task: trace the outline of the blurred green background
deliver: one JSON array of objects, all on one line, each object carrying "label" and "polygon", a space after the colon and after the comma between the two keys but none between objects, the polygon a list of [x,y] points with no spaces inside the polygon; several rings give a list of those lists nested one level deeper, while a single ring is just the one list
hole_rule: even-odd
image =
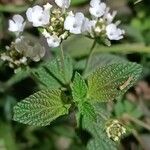
[{"label": "blurred green background", "polygon": [[[130,132],[122,139],[119,150],[150,150],[150,95],[150,0],[143,0],[136,3],[136,0],[106,0],[111,9],[118,11],[117,19],[121,20],[121,26],[126,32],[125,38],[119,42],[113,42],[111,47],[107,47],[102,45],[97,45],[94,50],[96,54],[93,57],[91,64],[91,70],[93,65],[99,65],[103,62],[108,63],[106,58],[110,58],[114,55],[118,57],[142,64],[144,67],[143,75],[141,79],[134,88],[130,89],[125,96],[121,98],[114,104],[110,104],[108,111],[110,111],[112,116],[123,120],[129,129],[130,127]],[[12,121],[12,109],[16,102],[28,96],[39,89],[36,83],[28,74],[20,75],[13,75],[13,71],[0,60],[0,150],[82,150],[84,147],[87,135],[85,132],[76,130],[75,127],[75,123],[74,114],[72,114],[68,117],[60,118],[47,127],[38,128],[20,124]],[[36,4],[44,4],[47,2],[54,3],[54,0],[45,1],[47,0],[0,0],[0,52],[5,51],[5,46],[9,44],[14,37],[12,34],[7,31],[8,25],[8,19],[14,14],[18,13],[24,15],[27,8]],[[83,37],[71,36],[64,44],[65,52],[70,54],[74,58],[76,70],[80,71],[85,67],[85,58],[89,53],[92,41]],[[75,11],[82,11],[88,15],[89,0],[72,0],[72,8]],[[25,32],[30,36],[39,37],[39,41],[43,44],[43,40],[38,31],[28,26]],[[50,58],[52,54],[48,48],[49,54],[46,59]]]}]

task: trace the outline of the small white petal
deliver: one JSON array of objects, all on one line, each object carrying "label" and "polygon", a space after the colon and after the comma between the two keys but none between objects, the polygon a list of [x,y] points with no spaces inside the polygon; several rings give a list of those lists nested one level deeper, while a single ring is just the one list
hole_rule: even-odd
[{"label": "small white petal", "polygon": [[51,8],[50,4],[48,4],[44,6],[44,8],[42,8],[42,7],[37,5],[32,8],[29,8],[26,13],[26,14],[27,17],[30,23],[31,21],[34,27],[38,27],[43,26],[48,24],[50,19],[50,8]]},{"label": "small white petal", "polygon": [[71,1],[72,0],[55,0],[55,3],[61,8],[69,8]]},{"label": "small white petal", "polygon": [[93,27],[94,29],[96,22],[95,20],[90,20],[87,18],[86,17],[82,26],[82,32],[87,32],[91,33]]},{"label": "small white petal", "polygon": [[82,30],[82,28],[84,21],[85,17],[84,17],[83,13],[79,13],[81,12],[74,14],[76,15],[69,14],[66,18],[66,19],[64,23],[64,27],[65,29],[70,31],[70,33],[77,34],[81,34]]},{"label": "small white petal", "polygon": [[61,41],[60,38],[59,38],[56,36],[51,36],[47,38],[47,40],[48,46],[52,48],[57,47],[59,46]]},{"label": "small white petal", "polygon": [[28,21],[32,22],[32,8],[28,8],[26,12],[26,14]]},{"label": "small white petal", "polygon": [[20,62],[24,64],[27,62],[27,58],[25,57],[24,57],[20,59]]},{"label": "small white petal", "polygon": [[23,17],[20,15],[14,15],[13,18],[14,21],[18,21],[17,22],[22,24],[24,21]]},{"label": "small white petal", "polygon": [[106,4],[102,2],[99,0],[91,0],[90,5],[89,11],[91,15],[97,18],[103,16],[105,14],[106,10]]},{"label": "small white petal", "polygon": [[43,21],[43,25],[45,25],[49,23],[50,19],[50,17],[49,10],[45,10],[44,12],[43,10],[43,19],[42,17]]},{"label": "small white petal", "polygon": [[109,39],[112,40],[118,40],[122,39],[125,32],[126,31],[119,29],[121,28],[116,28],[118,27],[114,24],[109,24],[106,28],[106,33]]},{"label": "small white petal", "polygon": [[64,23],[64,27],[66,30],[70,30],[72,28],[75,21],[74,16],[67,16],[65,22]]},{"label": "small white petal", "polygon": [[18,28],[16,24],[13,20],[9,20],[9,26],[8,30],[14,32],[15,32],[19,29]]},{"label": "small white petal", "polygon": [[16,32],[17,35],[24,30],[25,24],[27,23],[24,22],[24,18],[20,15],[14,15],[12,21],[10,18],[9,23],[9,25],[8,30],[12,32]]},{"label": "small white petal", "polygon": [[105,13],[104,18],[107,22],[108,24],[112,23],[112,22],[115,17],[117,13],[117,11],[113,11],[112,14],[108,12]]},{"label": "small white petal", "polygon": [[91,0],[90,5],[91,7],[95,7],[101,3],[101,0]]},{"label": "small white petal", "polygon": [[23,40],[24,36],[19,36],[21,37],[16,38],[15,43],[16,44],[22,41],[20,40]]},{"label": "small white petal", "polygon": [[45,10],[49,10],[53,7],[52,6],[50,3],[47,3],[47,4],[43,6]]}]

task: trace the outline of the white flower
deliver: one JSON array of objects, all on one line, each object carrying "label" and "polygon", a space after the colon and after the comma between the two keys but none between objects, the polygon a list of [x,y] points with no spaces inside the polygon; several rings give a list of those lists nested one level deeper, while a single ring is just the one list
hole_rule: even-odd
[{"label": "white flower", "polygon": [[21,36],[20,38],[16,39],[15,44],[15,50],[19,53],[23,55],[23,56],[31,59],[32,60],[36,62],[40,61],[40,59],[44,57],[46,51],[44,47],[40,45],[41,44],[36,41],[36,40],[29,37],[25,37]]},{"label": "white flower", "polygon": [[102,0],[91,0],[90,5],[89,12],[90,10],[91,15],[92,15],[97,18],[103,16],[105,14],[106,8],[106,4],[102,2],[100,1]]},{"label": "white flower", "polygon": [[75,15],[72,13],[71,13],[67,16],[65,21],[64,24],[64,28],[69,31],[71,32],[69,33],[77,34],[81,34],[82,30],[82,28],[85,18],[83,14],[84,13],[79,13],[81,12],[75,14]]},{"label": "white flower", "polygon": [[28,8],[27,12],[26,13],[27,19],[28,17],[29,22],[32,22],[34,27],[44,26],[45,25],[49,24],[50,18],[50,10],[52,6],[48,3],[46,5],[45,4],[43,9],[42,7],[37,5],[32,8]]},{"label": "white flower", "polygon": [[21,32],[23,32],[26,22],[25,24],[24,19],[21,15],[14,15],[12,19],[13,20],[9,20],[9,26],[8,30],[12,32],[15,32],[17,35]]},{"label": "white flower", "polygon": [[22,64],[26,64],[27,60],[27,58],[26,57],[22,57],[20,60],[20,61]]},{"label": "white flower", "polygon": [[47,32],[45,28],[43,32],[42,31],[43,36],[47,39],[48,46],[52,48],[57,47],[60,45],[61,41],[61,40],[58,36],[54,35],[49,35],[51,34]]},{"label": "white flower", "polygon": [[94,20],[90,20],[87,18],[85,18],[82,26],[82,32],[87,32],[91,33],[92,32],[92,28],[94,28],[96,24],[96,21]]},{"label": "white flower", "polygon": [[59,7],[64,8],[69,8],[71,0],[55,0],[55,2]]},{"label": "white flower", "polygon": [[43,6],[45,10],[51,11],[50,10],[52,7],[53,6],[49,3],[47,3],[47,4]]},{"label": "white flower", "polygon": [[114,19],[117,13],[117,11],[113,11],[112,13],[109,12],[110,8],[107,8],[107,9],[104,15],[104,19],[106,20],[108,24],[112,23],[112,22]]},{"label": "white flower", "polygon": [[118,40],[122,39],[125,32],[126,31],[119,29],[121,28],[117,28],[117,25],[112,23],[112,24],[107,25],[106,29],[106,33],[107,35],[110,40]]},{"label": "white flower", "polygon": [[61,40],[58,36],[54,35],[52,36],[47,37],[47,42],[49,47],[54,48],[59,46],[61,42]]}]

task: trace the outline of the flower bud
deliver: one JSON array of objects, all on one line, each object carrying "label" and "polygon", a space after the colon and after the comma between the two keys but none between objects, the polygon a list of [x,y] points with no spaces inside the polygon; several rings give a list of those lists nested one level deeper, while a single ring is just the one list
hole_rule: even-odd
[{"label": "flower bud", "polygon": [[106,132],[108,137],[115,141],[119,141],[122,135],[126,133],[126,128],[124,127],[123,126],[118,120],[113,120],[109,121],[106,125]]}]

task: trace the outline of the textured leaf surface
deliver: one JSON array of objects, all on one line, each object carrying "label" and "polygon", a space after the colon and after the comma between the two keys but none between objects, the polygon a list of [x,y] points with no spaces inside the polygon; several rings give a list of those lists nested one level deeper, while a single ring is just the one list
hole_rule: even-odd
[{"label": "textured leaf surface", "polygon": [[84,80],[80,74],[78,73],[76,73],[74,79],[72,86],[72,93],[74,101],[84,101],[85,98],[87,93],[87,86]]},{"label": "textured leaf surface", "polygon": [[59,83],[59,81],[55,78],[53,76],[50,72],[50,70],[48,68],[47,64],[43,66],[42,65],[39,69],[38,68],[35,72],[36,77],[41,84],[41,86],[40,84],[41,88],[48,88],[52,89],[61,87],[61,83]]},{"label": "textured leaf surface", "polygon": [[96,54],[92,56],[90,64],[88,65],[88,69],[87,67],[85,74],[84,72],[84,77],[86,77],[93,72],[98,68],[103,66],[110,65],[115,63],[119,63],[117,62],[122,63],[127,62],[127,60],[125,58],[118,56],[110,54],[103,54],[99,53],[101,54]]},{"label": "textured leaf surface", "polygon": [[106,120],[108,116],[106,109],[105,110],[101,110],[103,109],[98,103],[97,107],[94,107],[97,117],[96,121],[92,121],[94,120],[90,117],[94,115],[92,115],[92,111],[90,111],[84,112],[83,121],[83,127],[89,131],[91,133],[92,137],[88,143],[87,148],[89,150],[117,150],[117,147],[115,142],[114,142],[109,138],[108,137],[104,129],[105,127]]},{"label": "textured leaf surface", "polygon": [[66,56],[64,60],[64,64],[63,65],[60,58],[56,58],[53,60],[45,64],[35,71],[35,74],[40,82],[46,87],[51,88],[58,88],[62,86],[62,84],[68,84],[71,80],[73,72],[73,67],[71,58]]},{"label": "textured leaf surface", "polygon": [[52,61],[51,64],[48,64],[48,69],[50,69],[52,74],[61,82],[64,84],[66,84],[70,83],[72,77],[73,71],[73,67],[71,58],[68,56],[67,55],[64,59],[64,61],[63,65],[60,58],[56,58],[56,60]]},{"label": "textured leaf surface", "polygon": [[[119,62],[123,62],[128,61],[125,58],[111,54],[105,53],[95,53],[97,54],[93,54],[92,58],[91,56],[91,60],[90,62],[87,69],[86,68],[85,76],[86,76],[90,73],[91,73],[97,69],[98,68],[102,66]],[[86,59],[83,59],[81,60],[77,62],[76,61],[75,68],[75,69],[82,70],[84,70],[86,65]]]},{"label": "textured leaf surface", "polygon": [[142,70],[141,66],[135,63],[131,63],[127,62],[129,63],[117,63],[101,67],[94,72],[89,76],[88,77],[88,85],[89,87],[88,96],[91,101],[105,102],[110,101],[114,99],[121,94],[125,93],[138,79],[139,78],[142,71]]},{"label": "textured leaf surface", "polygon": [[87,102],[82,102],[84,103],[79,103],[78,108],[79,109],[79,113],[77,115],[79,115],[77,119],[77,121],[80,121],[78,119],[79,119],[81,118],[79,116],[82,115],[82,116],[91,121],[96,121],[96,114],[94,108],[91,104]]},{"label": "textured leaf surface", "polygon": [[14,108],[14,120],[26,124],[38,126],[45,126],[50,124],[53,120],[62,115],[64,115],[68,113],[68,108],[69,110],[70,105],[64,103],[65,98],[60,90],[44,90],[34,94],[22,101],[17,104]]}]

